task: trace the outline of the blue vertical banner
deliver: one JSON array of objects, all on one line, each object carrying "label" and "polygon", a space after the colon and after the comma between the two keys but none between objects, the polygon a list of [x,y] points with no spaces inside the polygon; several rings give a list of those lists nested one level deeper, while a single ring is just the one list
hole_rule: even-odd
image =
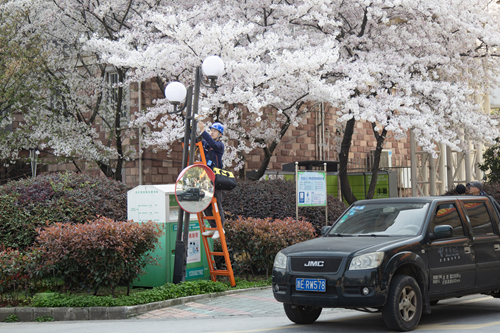
[{"label": "blue vertical banner", "polygon": [[297,204],[299,207],[320,206],[326,206],[327,204],[326,172],[318,171],[298,171],[297,174]]}]

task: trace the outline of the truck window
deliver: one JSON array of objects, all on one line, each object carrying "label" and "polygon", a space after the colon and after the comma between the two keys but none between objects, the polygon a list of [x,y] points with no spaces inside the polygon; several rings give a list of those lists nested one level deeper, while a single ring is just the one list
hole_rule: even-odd
[{"label": "truck window", "polygon": [[473,232],[475,236],[482,235],[494,235],[493,226],[489,214],[485,205],[483,202],[463,202],[472,227]]},{"label": "truck window", "polygon": [[441,204],[437,206],[431,225],[431,232],[433,232],[434,228],[439,225],[450,225],[453,229],[453,237],[464,237],[464,232],[461,220],[454,203],[448,203],[446,204]]}]

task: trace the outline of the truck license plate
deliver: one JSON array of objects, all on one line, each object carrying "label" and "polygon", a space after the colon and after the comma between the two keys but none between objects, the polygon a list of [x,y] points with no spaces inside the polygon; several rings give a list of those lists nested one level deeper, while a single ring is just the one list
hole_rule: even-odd
[{"label": "truck license plate", "polygon": [[299,291],[310,291],[325,292],[326,290],[326,280],[324,279],[301,278],[300,278],[296,278],[296,290]]}]

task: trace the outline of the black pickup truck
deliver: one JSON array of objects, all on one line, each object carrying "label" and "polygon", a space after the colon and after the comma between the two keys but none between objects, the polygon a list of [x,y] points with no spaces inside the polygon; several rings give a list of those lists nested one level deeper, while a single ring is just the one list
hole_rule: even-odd
[{"label": "black pickup truck", "polygon": [[399,198],[357,201],[330,227],[324,228],[322,237],[297,244],[284,249],[276,255],[273,270],[273,292],[276,300],[283,303],[285,312],[291,321],[302,324],[314,323],[324,308],[345,308],[369,311],[380,311],[387,326],[392,330],[407,331],[414,329],[418,324],[422,313],[430,314],[432,305],[443,299],[481,293],[500,298],[500,242],[498,205],[493,198],[485,196],[441,196],[439,197]]},{"label": "black pickup truck", "polygon": [[205,196],[204,190],[198,187],[190,187],[185,190],[185,191],[177,193],[177,196],[178,200],[183,201],[189,201],[187,200],[194,201],[201,201]]}]

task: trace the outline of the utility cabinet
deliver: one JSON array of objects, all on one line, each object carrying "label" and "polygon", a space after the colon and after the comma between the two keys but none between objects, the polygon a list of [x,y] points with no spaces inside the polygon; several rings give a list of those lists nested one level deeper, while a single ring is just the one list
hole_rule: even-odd
[{"label": "utility cabinet", "polygon": [[[172,282],[177,230],[178,214],[184,212],[179,206],[175,197],[175,184],[166,184],[164,185],[141,185],[132,189],[127,192],[127,219],[139,223],[151,221],[159,225],[163,232],[159,240],[159,244],[153,254],[156,257],[161,257],[158,261],[159,266],[149,264],[146,268],[146,274],[133,281],[133,286],[140,287],[152,287],[161,286],[167,283]],[[186,280],[209,279],[210,277],[205,251],[202,243],[199,224],[196,214],[191,214],[190,217],[186,273]],[[213,249],[213,242],[210,238],[210,245]]]}]

